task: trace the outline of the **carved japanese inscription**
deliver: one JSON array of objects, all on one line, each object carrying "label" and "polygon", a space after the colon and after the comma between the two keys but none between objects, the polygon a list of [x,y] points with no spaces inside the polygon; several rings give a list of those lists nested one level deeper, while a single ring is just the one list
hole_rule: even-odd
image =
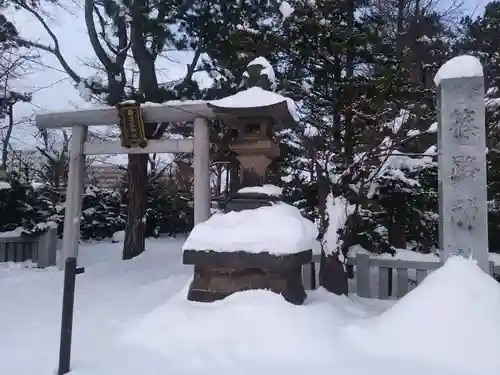
[{"label": "carved japanese inscription", "polygon": [[459,227],[464,229],[471,230],[474,228],[477,217],[479,210],[475,196],[470,198],[459,198],[454,201],[451,208],[452,214],[451,221]]},{"label": "carved japanese inscription", "polygon": [[455,108],[451,114],[451,118],[453,119],[452,126],[448,129],[453,133],[454,137],[460,140],[465,140],[469,141],[477,137],[480,129],[474,122],[474,117],[475,111],[467,108],[461,109]]},{"label": "carved japanese inscription", "polygon": [[467,155],[461,154],[463,155],[452,156],[452,171],[451,180],[454,182],[460,182],[470,180],[474,180],[478,172],[480,172],[480,169],[476,167],[475,163],[477,159],[475,156]]}]

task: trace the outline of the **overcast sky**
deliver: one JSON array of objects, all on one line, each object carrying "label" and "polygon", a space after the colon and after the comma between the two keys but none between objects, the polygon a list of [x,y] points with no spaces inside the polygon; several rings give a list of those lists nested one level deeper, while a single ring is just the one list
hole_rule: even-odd
[{"label": "overcast sky", "polygon": [[[16,84],[16,90],[35,91],[32,102],[16,105],[16,118],[20,123],[23,118],[30,117],[36,112],[66,110],[73,108],[85,108],[93,105],[83,100],[73,83],[61,69],[58,62],[52,55],[44,53],[41,60],[45,66],[34,66],[35,71]],[[94,74],[94,71],[83,64],[82,60],[94,57],[86,32],[82,11],[76,0],[61,0],[67,3],[65,10],[50,6],[48,10],[52,18],[48,23],[51,28],[58,37],[63,54],[74,70],[84,78]],[[22,11],[17,11],[11,14],[22,36],[50,45],[50,40],[38,22],[29,15]],[[161,77],[162,81],[167,81],[182,77],[190,58],[189,54],[183,53],[178,53],[170,56],[173,61],[165,61],[161,63],[162,72]],[[19,125],[16,130],[13,141],[17,148],[32,148],[33,143],[32,136],[35,130],[33,126],[27,125]],[[478,7],[477,13],[481,13],[488,0],[467,0],[465,4],[468,12]]]}]

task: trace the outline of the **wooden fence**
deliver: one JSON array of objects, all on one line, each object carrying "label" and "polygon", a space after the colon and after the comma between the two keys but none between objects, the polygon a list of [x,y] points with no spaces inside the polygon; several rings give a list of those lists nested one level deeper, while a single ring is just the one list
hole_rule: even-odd
[{"label": "wooden fence", "polygon": [[35,263],[36,263],[38,268],[43,268],[55,265],[56,264],[57,242],[57,230],[54,228],[49,228],[44,232],[38,236],[30,237],[0,237],[0,262],[24,262],[30,260]]},{"label": "wooden fence", "polygon": [[[355,256],[348,259],[348,265],[354,266],[355,270],[355,277],[354,282],[350,286],[355,285],[355,293],[360,297],[381,299],[400,298],[407,294],[410,290],[419,285],[429,273],[439,268],[443,264],[439,262],[411,261],[394,259],[374,258],[367,254],[359,253]],[[304,267],[303,274],[303,278],[306,289],[314,289],[317,284],[317,274],[319,270],[320,255],[314,255],[313,259],[313,263]],[[500,275],[500,266],[495,266],[493,262],[490,262],[490,275]]]}]

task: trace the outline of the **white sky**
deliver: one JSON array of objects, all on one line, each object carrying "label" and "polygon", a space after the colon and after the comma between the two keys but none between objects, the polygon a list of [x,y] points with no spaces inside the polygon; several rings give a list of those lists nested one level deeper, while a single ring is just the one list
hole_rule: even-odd
[{"label": "white sky", "polygon": [[[41,60],[47,67],[35,66],[35,71],[16,83],[15,88],[19,90],[34,91],[32,103],[17,104],[15,116],[18,123],[38,112],[65,110],[92,106],[92,104],[84,101],[68,76],[62,70],[56,58],[47,53],[43,53]],[[84,78],[96,73],[91,69],[83,65],[82,59],[95,58],[86,33],[83,13],[78,0],[61,0],[65,6],[65,10],[55,7],[45,7],[51,17],[49,25],[57,36],[60,43],[62,52],[73,69]],[[22,11],[13,11],[10,16],[14,21],[21,35],[41,43],[50,44],[50,39],[37,21],[30,15]],[[177,53],[170,56],[174,61],[164,60],[158,64],[162,70],[161,77],[162,81],[167,81],[182,77],[190,58],[189,53]],[[37,131],[33,125],[25,124],[19,124],[16,128],[13,141],[15,148],[33,148],[34,141],[33,134]],[[465,2],[469,11],[473,10],[476,6],[480,9],[475,13],[480,13],[488,0],[469,0]]]}]

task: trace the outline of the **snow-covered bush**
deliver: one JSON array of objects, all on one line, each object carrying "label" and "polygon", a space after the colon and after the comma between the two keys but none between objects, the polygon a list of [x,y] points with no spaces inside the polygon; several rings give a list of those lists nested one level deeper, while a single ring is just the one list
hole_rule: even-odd
[{"label": "snow-covered bush", "polygon": [[10,231],[16,229],[27,235],[42,231],[49,226],[57,226],[57,219],[55,216],[55,209],[51,201],[46,199],[43,191],[35,190],[32,185],[22,183],[15,174],[10,176],[9,181],[10,188],[0,189],[0,232]]},{"label": "snow-covered bush", "polygon": [[377,201],[370,203],[370,212],[363,215],[372,225],[371,241],[373,245],[366,248],[376,252],[394,252],[394,246],[405,248],[409,242],[417,243],[417,251],[427,252],[438,244],[438,226],[437,175],[436,162],[428,156],[411,158],[406,156],[396,155],[393,162],[378,175],[374,182],[377,186],[375,197]]},{"label": "snow-covered bush", "polygon": [[9,180],[10,188],[7,184],[0,191],[0,231],[3,232],[11,231],[19,227],[29,226],[32,221],[35,211],[32,205],[32,200],[33,196],[31,187],[23,184],[14,177]]},{"label": "snow-covered bush", "polygon": [[[18,228],[24,233],[31,234],[43,230],[48,226],[57,226],[59,235],[62,235],[64,220],[65,205],[64,198],[58,193],[54,193],[49,185],[37,185],[35,189],[32,184],[23,184],[13,175],[9,181],[10,186],[6,184],[0,191],[0,232],[12,231]],[[146,236],[157,236],[164,233],[168,234],[185,233],[192,229],[193,219],[192,195],[188,192],[182,192],[177,189],[174,183],[168,181],[154,183],[149,191],[148,206],[146,217]],[[115,232],[124,231],[127,217],[126,195],[119,190],[103,189],[94,186],[90,186],[85,189],[82,199],[81,236],[82,240],[111,238]]]},{"label": "snow-covered bush", "polygon": [[82,207],[81,239],[98,239],[111,238],[116,231],[124,230],[126,218],[126,208],[122,202],[122,195],[115,190],[103,189],[93,186],[88,186],[83,196]]},{"label": "snow-covered bush", "polygon": [[149,191],[148,198],[148,206],[146,214],[146,236],[152,236],[156,237],[160,234],[167,234],[171,235],[179,233],[185,233],[191,230],[193,226],[194,219],[193,215],[194,213],[192,204],[193,200],[192,194],[189,192],[180,191],[176,185],[172,181],[166,180],[157,180],[152,185]]}]

